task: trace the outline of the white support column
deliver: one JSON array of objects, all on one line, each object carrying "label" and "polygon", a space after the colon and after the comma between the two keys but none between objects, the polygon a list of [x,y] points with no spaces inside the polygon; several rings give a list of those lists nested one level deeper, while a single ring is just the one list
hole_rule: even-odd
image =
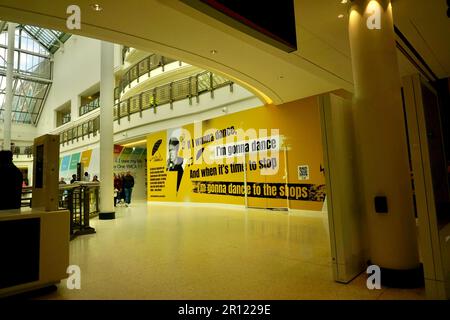
[{"label": "white support column", "polygon": [[13,90],[12,86],[13,84],[14,53],[15,37],[15,31],[17,24],[9,22],[8,25],[8,40],[7,59],[6,82],[5,92],[4,117],[4,129],[3,150],[11,150],[11,126],[12,112]]},{"label": "white support column", "polygon": [[349,34],[355,90],[354,99],[354,114],[357,144],[358,160],[360,164],[364,203],[364,207],[367,217],[371,262],[381,268],[381,283],[387,286],[416,286],[423,280],[419,263],[417,240],[417,232],[414,215],[411,176],[409,165],[405,124],[401,93],[401,81],[397,59],[392,11],[390,0],[353,0],[349,22]]},{"label": "white support column", "polygon": [[71,121],[74,121],[79,118],[79,108],[81,104],[81,98],[78,94],[77,96],[74,96],[71,100]]},{"label": "white support column", "polygon": [[113,116],[114,94],[114,45],[108,42],[102,41],[101,46],[101,67],[100,90],[100,178],[100,210],[99,219],[115,219],[113,184]]}]

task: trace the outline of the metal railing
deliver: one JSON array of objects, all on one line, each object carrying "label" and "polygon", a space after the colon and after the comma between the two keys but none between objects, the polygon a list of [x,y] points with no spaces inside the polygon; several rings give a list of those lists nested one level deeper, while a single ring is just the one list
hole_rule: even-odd
[{"label": "metal railing", "polygon": [[119,96],[120,98],[120,94],[127,86],[131,86],[132,81],[138,80],[139,82],[139,77],[146,74],[150,75],[150,71],[151,71],[161,66],[164,70],[164,66],[177,60],[170,58],[165,57],[157,54],[153,54],[141,60],[130,68],[122,77],[118,86],[115,91],[115,98]]},{"label": "metal railing", "polygon": [[79,115],[81,116],[98,108],[99,108],[100,104],[99,105],[100,99],[100,97],[96,97],[95,99],[89,102],[84,105],[80,106],[79,111]]},{"label": "metal railing", "polygon": [[24,186],[26,187],[22,187],[21,202],[21,207],[32,207],[32,187],[30,186]]},{"label": "metal railing", "polygon": [[[192,76],[144,91],[121,102],[117,103],[114,107],[114,119],[120,123],[120,119],[126,117],[130,120],[130,115],[141,112],[151,108],[156,112],[158,106],[170,103],[172,108],[173,102],[185,99],[189,99],[189,103],[192,103],[192,99],[196,97],[197,103],[199,100],[199,96],[204,93],[210,93],[214,98],[214,90],[226,86],[230,86],[230,90],[233,90],[233,82],[221,76],[205,71]],[[82,139],[91,135],[96,136],[100,129],[100,119],[98,115],[97,117],[66,130],[60,132],[60,142],[62,145]]]},{"label": "metal railing", "polygon": [[71,114],[69,111],[68,113],[62,114],[62,118],[61,121],[62,121],[61,125],[63,125],[71,121]]},{"label": "metal railing", "polygon": [[33,146],[15,146],[11,148],[12,153],[17,157],[18,157],[21,155],[25,155],[30,158],[31,157],[33,156]]},{"label": "metal railing", "polygon": [[197,103],[200,95],[206,92],[210,92],[212,97],[214,96],[214,90],[229,85],[232,91],[233,82],[220,76],[207,71],[160,86],[142,92],[116,104],[114,108],[114,120],[119,120],[124,117],[128,117],[132,114],[140,112],[147,109],[153,108],[155,113],[157,106],[169,103],[172,105],[173,102],[189,98],[189,102],[192,103],[192,98],[197,98]]},{"label": "metal railing", "polygon": [[90,138],[91,135],[96,136],[100,129],[100,118],[97,116],[96,118],[86,121],[80,124],[69,129],[64,130],[60,134],[60,144],[64,145],[70,142],[74,142],[80,139],[84,140],[85,137]]},{"label": "metal railing", "polygon": [[[70,213],[70,239],[72,239],[79,235],[90,234],[95,233],[95,229],[90,226],[90,218],[97,216],[99,213],[99,191],[100,187],[99,183],[87,182],[75,182],[77,183],[65,185],[65,184],[59,185],[59,192],[58,207],[61,209],[67,209]],[[33,187],[30,186],[22,188],[21,207],[32,207],[32,193]]]},{"label": "metal railing", "polygon": [[59,185],[59,207],[69,210],[70,214],[70,233],[71,239],[79,235],[90,234],[95,233],[95,229],[89,226],[89,219],[99,214],[99,183],[82,183],[78,182],[78,183],[67,185]]}]

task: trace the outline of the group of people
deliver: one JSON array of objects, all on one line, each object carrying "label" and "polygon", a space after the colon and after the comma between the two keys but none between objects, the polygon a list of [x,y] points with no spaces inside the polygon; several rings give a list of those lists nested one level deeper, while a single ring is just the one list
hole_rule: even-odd
[{"label": "group of people", "polygon": [[125,174],[122,173],[118,174],[114,174],[114,206],[123,203],[126,207],[130,206],[132,193],[132,190],[134,186],[134,178],[129,171]]},{"label": "group of people", "polygon": [[[77,179],[77,175],[75,174],[72,175],[72,179],[70,180],[70,184],[72,184],[79,181],[90,182],[90,176],[88,172],[85,172],[84,175],[81,180],[79,180]],[[91,182],[100,182],[97,175],[94,175],[94,176]],[[59,183],[60,184],[67,184],[65,181],[64,177],[61,177]]]},{"label": "group of people", "polygon": [[[128,207],[131,202],[132,190],[134,186],[134,178],[129,171],[125,174],[122,173],[118,174],[114,173],[114,206],[121,204]],[[90,182],[89,173],[85,171],[84,177],[83,175],[82,181],[86,182]],[[70,183],[71,184],[78,182],[77,175],[73,173]],[[95,174],[91,182],[100,182]],[[66,184],[65,179],[61,177],[59,184]]]}]

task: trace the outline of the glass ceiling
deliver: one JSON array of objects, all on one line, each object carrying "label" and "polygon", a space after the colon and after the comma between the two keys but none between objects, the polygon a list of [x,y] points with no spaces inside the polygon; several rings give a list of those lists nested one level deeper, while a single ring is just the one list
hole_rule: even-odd
[{"label": "glass ceiling", "polygon": [[[13,81],[12,121],[17,123],[32,124],[36,125],[39,119],[39,115],[43,107],[52,82],[52,65],[50,59],[51,57],[71,35],[62,32],[26,25],[19,25],[15,32],[14,72]],[[7,57],[7,49],[8,37],[7,32],[0,31],[0,121],[4,121],[4,114],[3,114],[5,98]],[[0,27],[4,24],[0,20]]]},{"label": "glass ceiling", "polygon": [[22,28],[48,50],[52,54],[56,52],[59,48],[61,44],[65,42],[71,35],[60,31],[58,31],[27,25],[21,25]]}]

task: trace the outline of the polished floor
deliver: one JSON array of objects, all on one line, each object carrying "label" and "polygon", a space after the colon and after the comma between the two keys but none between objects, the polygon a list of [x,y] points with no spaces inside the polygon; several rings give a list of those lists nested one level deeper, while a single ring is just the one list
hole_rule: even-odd
[{"label": "polished floor", "polygon": [[40,297],[46,299],[425,299],[424,290],[402,290],[396,289],[368,290],[365,285],[365,275],[363,274],[347,285],[335,283],[332,279],[327,216],[320,212],[315,212],[291,215],[283,212],[252,209],[233,209],[217,206],[187,207],[180,205],[155,205],[142,202],[134,202],[130,208],[117,208],[116,220],[104,220],[92,219],[91,224],[98,233],[79,237],[70,242],[70,263],[81,267],[81,290],[68,290],[64,279],[55,292]]}]

